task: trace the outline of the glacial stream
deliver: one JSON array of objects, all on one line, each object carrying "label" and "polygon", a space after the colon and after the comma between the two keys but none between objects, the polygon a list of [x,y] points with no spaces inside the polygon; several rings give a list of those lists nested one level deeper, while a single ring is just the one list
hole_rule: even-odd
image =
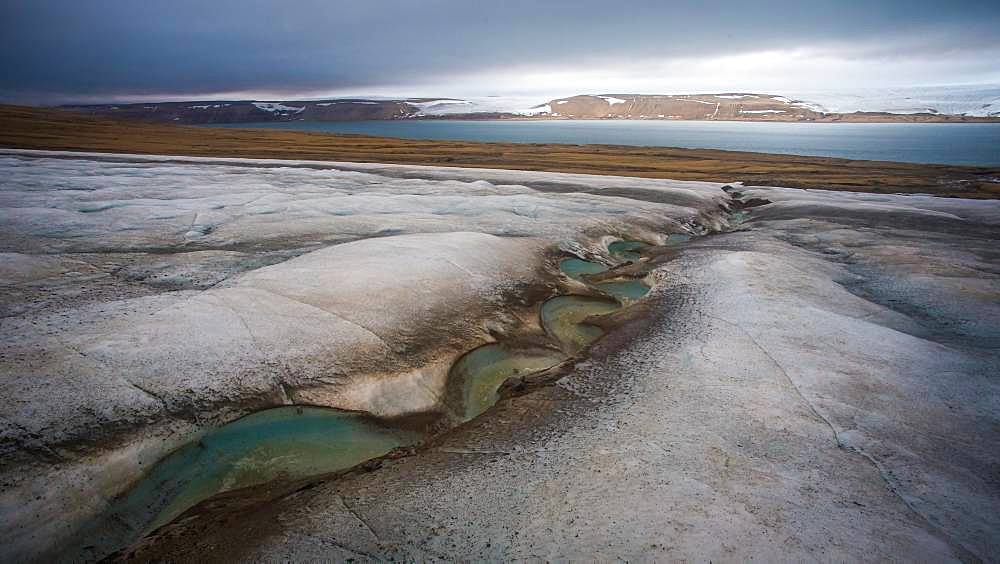
[{"label": "glacial stream", "polygon": [[[611,313],[641,298],[649,291],[649,287],[639,280],[620,278],[591,283],[586,276],[608,272],[609,267],[603,264],[574,257],[563,259],[559,265],[560,271],[569,277],[586,284],[607,296],[603,298],[579,295],[562,295],[545,300],[540,309],[540,324],[558,349],[531,347],[515,347],[501,343],[492,343],[476,348],[462,356],[452,367],[449,375],[451,406],[461,420],[467,421],[487,410],[499,399],[497,391],[509,378],[538,372],[552,367],[568,359],[598,339],[603,333],[602,328],[586,322],[590,318]],[[641,260],[640,251],[650,245],[635,241],[617,241],[608,246],[609,255],[626,263]]]},{"label": "glacial stream", "polygon": [[[91,544],[116,548],[173,520],[190,507],[219,493],[266,483],[276,480],[292,480],[340,471],[385,454],[397,447],[418,444],[426,435],[389,426],[363,414],[318,407],[288,406],[259,411],[213,430],[166,456],[128,492],[112,502],[106,511],[83,532]],[[562,274],[583,283],[604,296],[562,295],[548,299],[540,306],[540,323],[550,342],[517,346],[499,341],[480,346],[457,358],[449,372],[446,406],[455,422],[469,421],[489,409],[499,399],[498,390],[507,379],[546,370],[577,355],[604,333],[601,328],[587,322],[590,318],[615,312],[645,295],[650,288],[641,281],[623,277],[590,282],[589,275],[606,275],[609,267],[601,263],[568,257],[559,264]],[[649,245],[634,241],[620,241],[610,244],[608,254],[623,264],[641,260],[641,251]]]}]

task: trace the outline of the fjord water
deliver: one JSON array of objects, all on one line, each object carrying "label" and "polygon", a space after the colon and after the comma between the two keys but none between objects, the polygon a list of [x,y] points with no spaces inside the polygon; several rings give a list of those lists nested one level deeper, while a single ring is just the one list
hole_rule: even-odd
[{"label": "fjord water", "polygon": [[818,123],[604,120],[505,120],[501,121],[429,120],[388,120],[348,122],[294,122],[214,125],[221,127],[284,129],[422,139],[499,142],[629,145],[716,149],[873,160],[984,166],[1000,166],[1000,123]]}]

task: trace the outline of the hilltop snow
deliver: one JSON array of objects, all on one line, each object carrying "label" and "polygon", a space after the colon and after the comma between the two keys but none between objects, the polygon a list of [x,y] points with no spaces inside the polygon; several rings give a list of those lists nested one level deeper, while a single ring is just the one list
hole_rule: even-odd
[{"label": "hilltop snow", "polygon": [[914,113],[933,113],[963,115],[973,117],[1000,116],[1000,85],[908,87],[835,92],[807,92],[795,93],[794,97],[816,104],[825,112],[838,113],[869,112],[884,112],[901,114]]}]

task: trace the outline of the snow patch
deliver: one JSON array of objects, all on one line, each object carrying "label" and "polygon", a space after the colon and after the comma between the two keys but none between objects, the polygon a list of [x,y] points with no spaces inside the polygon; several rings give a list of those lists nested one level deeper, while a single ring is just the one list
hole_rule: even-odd
[{"label": "snow patch", "polygon": [[322,106],[324,107],[336,104],[355,104],[376,105],[380,102],[368,101],[335,101],[333,102],[327,102],[314,104],[317,106]]},{"label": "snow patch", "polygon": [[288,106],[280,103],[272,102],[253,102],[254,106],[261,110],[276,113],[289,112],[298,113],[303,111],[306,107],[298,107]]},{"label": "snow patch", "polygon": [[715,95],[715,98],[728,99],[734,99],[755,98],[759,98],[759,96],[747,94],[727,94],[725,95]]},{"label": "snow patch", "polygon": [[444,106],[464,105],[463,106],[471,105],[471,102],[465,100],[451,99],[436,99],[438,100],[422,101],[405,100],[407,103],[416,107],[423,111],[424,110],[430,110]]},{"label": "snow patch", "polygon": [[769,114],[786,113],[786,110],[776,110],[772,109],[764,110],[746,110],[740,109],[739,112],[743,114]]},{"label": "snow patch", "polygon": [[440,99],[423,102],[404,101],[419,108],[420,115],[441,115],[475,113],[506,113],[522,115],[531,115],[551,110],[540,106],[546,100],[535,97],[511,97],[486,96],[482,97],[472,97],[461,99]]},{"label": "snow patch", "polygon": [[795,105],[819,111],[842,113],[867,112],[880,112],[902,114],[927,112],[974,117],[986,117],[1000,113],[1000,85],[969,85],[862,89],[851,91],[829,92],[810,92],[792,93],[798,100]]},{"label": "snow patch", "polygon": [[607,96],[597,96],[600,98],[608,102],[612,106],[619,104],[626,103],[628,100]]},{"label": "snow patch", "polygon": [[548,103],[543,105],[514,112],[525,115],[529,115],[546,114],[544,113],[552,114],[552,108]]},{"label": "snow patch", "polygon": [[827,113],[827,109],[820,105],[806,102],[797,102],[793,104],[797,107],[820,113]]}]

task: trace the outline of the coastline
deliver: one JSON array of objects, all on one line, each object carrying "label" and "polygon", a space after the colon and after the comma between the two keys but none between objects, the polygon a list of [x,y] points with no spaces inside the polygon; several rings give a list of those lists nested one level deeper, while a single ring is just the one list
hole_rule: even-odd
[{"label": "coastline", "polygon": [[293,159],[489,168],[728,182],[740,181],[747,185],[771,186],[881,193],[924,193],[942,196],[987,199],[1000,199],[1000,167],[978,167],[855,160],[704,149],[607,145],[572,145],[419,140],[264,129],[213,128],[128,122],[83,116],[60,110],[0,105],[0,146],[8,148],[197,156]]},{"label": "coastline", "polygon": [[790,119],[783,117],[748,117],[740,119],[727,117],[708,119],[683,119],[651,117],[624,118],[616,117],[531,116],[486,114],[490,117],[481,117],[485,114],[455,114],[435,116],[429,115],[403,119],[407,120],[420,120],[519,121],[613,121],[719,122],[786,123],[891,123],[895,124],[910,123],[1000,123],[1000,118],[942,114],[896,114],[885,112],[856,112],[852,113],[832,113],[817,119]]}]

